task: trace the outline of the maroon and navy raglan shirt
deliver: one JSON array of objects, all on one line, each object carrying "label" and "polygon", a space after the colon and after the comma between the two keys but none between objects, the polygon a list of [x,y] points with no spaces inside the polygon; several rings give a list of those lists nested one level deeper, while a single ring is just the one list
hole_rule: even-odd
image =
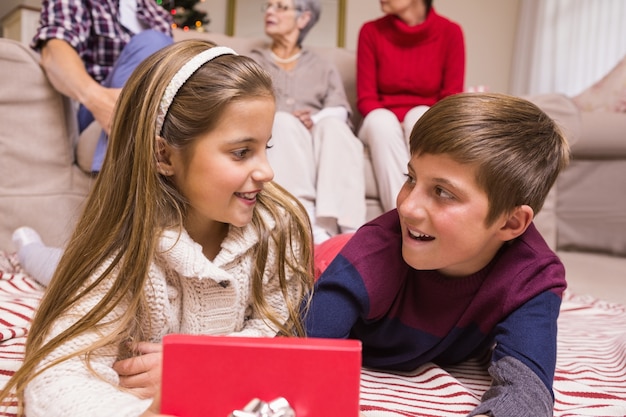
[{"label": "maroon and navy raglan shirt", "polygon": [[362,366],[391,370],[412,370],[429,361],[443,366],[456,363],[493,348],[490,370],[494,383],[483,398],[483,402],[472,414],[552,416],[554,399],[552,389],[556,359],[557,320],[563,291],[566,287],[564,266],[533,225],[517,239],[506,243],[486,267],[474,274],[466,277],[447,277],[437,272],[412,269],[402,258],[402,236],[397,210],[392,210],[363,226],[346,244],[317,281],[305,321],[308,337],[352,338],[361,340],[363,345]]}]

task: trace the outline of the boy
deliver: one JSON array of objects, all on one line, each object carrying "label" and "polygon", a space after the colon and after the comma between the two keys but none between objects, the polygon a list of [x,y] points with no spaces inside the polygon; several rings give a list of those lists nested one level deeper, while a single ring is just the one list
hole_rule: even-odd
[{"label": "boy", "polygon": [[348,241],[318,280],[305,321],[308,335],[312,337],[355,338],[363,342],[363,366],[391,370],[411,370],[428,361],[443,365],[456,363],[493,348],[489,371],[493,380],[481,403],[470,415],[509,416],[552,416],[554,399],[552,389],[556,358],[556,333],[561,297],[566,285],[564,267],[532,224],[557,176],[569,161],[569,149],[558,127],[544,112],[528,101],[504,95],[471,93],[450,96],[437,103],[416,123],[411,134],[407,179],[397,197],[397,208],[366,224]]}]

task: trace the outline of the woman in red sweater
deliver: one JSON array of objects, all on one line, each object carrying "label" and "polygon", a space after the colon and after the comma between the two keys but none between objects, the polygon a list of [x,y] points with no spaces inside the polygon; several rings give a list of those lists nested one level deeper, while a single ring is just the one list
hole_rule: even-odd
[{"label": "woman in red sweater", "polygon": [[364,117],[358,136],[369,147],[382,205],[386,212],[396,207],[395,198],[405,180],[406,162],[409,158],[408,147],[408,138],[413,125],[428,108],[444,97],[463,91],[465,68],[465,45],[461,26],[437,14],[432,6],[432,0],[380,0],[381,8],[385,15],[379,19],[365,23],[360,30],[357,53],[357,81],[358,109]]}]

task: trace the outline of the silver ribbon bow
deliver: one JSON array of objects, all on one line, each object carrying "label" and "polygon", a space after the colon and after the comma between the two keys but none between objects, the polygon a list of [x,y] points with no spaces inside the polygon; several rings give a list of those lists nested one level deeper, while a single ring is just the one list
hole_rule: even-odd
[{"label": "silver ribbon bow", "polygon": [[279,397],[269,402],[264,402],[257,398],[254,399],[245,406],[243,410],[236,410],[228,417],[296,417],[295,411],[291,407],[288,401],[284,397]]}]

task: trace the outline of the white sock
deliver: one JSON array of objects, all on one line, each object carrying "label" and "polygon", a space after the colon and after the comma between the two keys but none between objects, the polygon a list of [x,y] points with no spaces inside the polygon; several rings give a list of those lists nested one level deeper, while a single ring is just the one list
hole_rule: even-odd
[{"label": "white sock", "polygon": [[26,273],[43,285],[47,286],[51,279],[62,255],[63,250],[59,248],[45,246],[41,239],[40,235],[33,229],[29,227],[20,227],[13,232],[12,239],[17,250],[18,260]]}]

